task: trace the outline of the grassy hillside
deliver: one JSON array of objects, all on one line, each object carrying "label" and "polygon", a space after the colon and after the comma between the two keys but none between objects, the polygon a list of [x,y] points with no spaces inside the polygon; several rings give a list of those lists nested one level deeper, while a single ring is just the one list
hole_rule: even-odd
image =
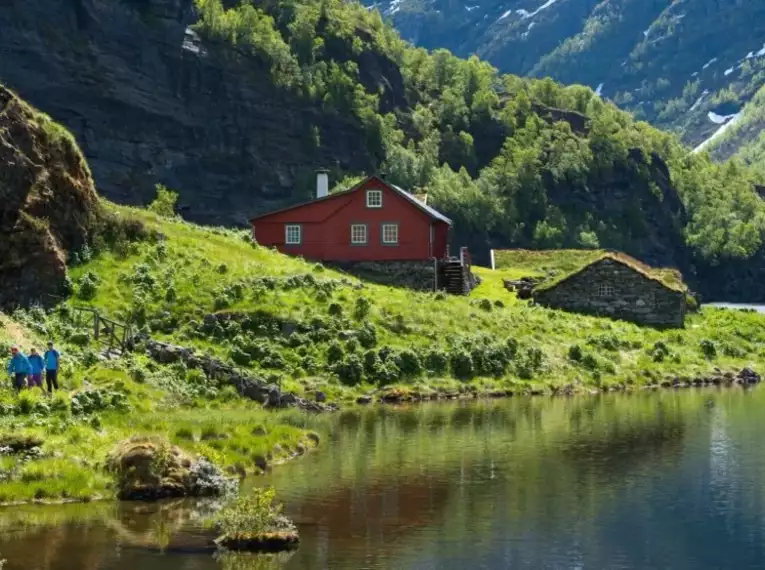
[{"label": "grassy hillside", "polygon": [[412,292],[364,282],[250,243],[246,234],[199,227],[176,220],[167,220],[145,211],[120,208],[121,216],[133,216],[167,236],[167,240],[137,245],[122,253],[103,252],[72,271],[76,294],[73,303],[86,302],[122,319],[132,316],[140,326],[156,337],[217,354],[249,369],[251,373],[303,394],[322,389],[333,398],[346,399],[375,390],[434,391],[554,389],[573,382],[592,387],[615,384],[640,385],[670,378],[709,374],[715,366],[729,368],[756,366],[765,353],[765,318],[756,314],[707,309],[691,317],[685,330],[660,331],[631,324],[549,310],[521,301],[504,289],[501,278],[519,273],[515,267],[494,271],[477,268],[484,282],[468,297]]},{"label": "grassy hillside", "polygon": [[16,344],[27,353],[32,346],[42,349],[47,338],[56,338],[63,357],[60,379],[61,389],[51,399],[35,388],[18,394],[10,390],[10,382],[4,380],[0,392],[0,503],[36,500],[49,501],[112,498],[115,493],[115,479],[103,469],[107,455],[121,441],[137,435],[147,435],[165,438],[193,454],[204,455],[220,466],[240,472],[257,472],[256,463],[267,457],[278,459],[290,456],[296,449],[312,447],[314,442],[306,437],[306,430],[291,425],[301,425],[305,422],[293,413],[266,413],[257,405],[241,399],[233,389],[221,389],[213,383],[149,361],[141,355],[110,361],[99,361],[96,345],[82,346],[81,334],[56,316],[35,310],[17,312],[14,317],[0,313],[0,348],[4,370],[10,344]]}]

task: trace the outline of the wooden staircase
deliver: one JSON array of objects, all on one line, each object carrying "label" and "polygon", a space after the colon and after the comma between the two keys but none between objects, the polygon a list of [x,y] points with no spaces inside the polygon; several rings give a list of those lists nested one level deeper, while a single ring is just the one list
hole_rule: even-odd
[{"label": "wooden staircase", "polygon": [[443,278],[442,288],[450,294],[459,295],[467,295],[470,293],[469,278],[469,267],[464,265],[458,260],[443,262],[442,269],[442,280]]}]

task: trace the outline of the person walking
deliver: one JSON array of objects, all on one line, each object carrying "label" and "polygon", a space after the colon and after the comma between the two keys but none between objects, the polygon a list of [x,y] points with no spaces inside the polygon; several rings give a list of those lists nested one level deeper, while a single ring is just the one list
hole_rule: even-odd
[{"label": "person walking", "polygon": [[53,389],[58,390],[57,376],[60,365],[60,353],[54,348],[54,344],[52,341],[47,343],[47,350],[44,355],[46,374],[46,381],[48,392],[52,393]]},{"label": "person walking", "polygon": [[8,373],[13,376],[13,386],[18,392],[26,386],[26,376],[30,373],[31,369],[29,361],[25,355],[21,352],[17,346],[13,346],[11,349],[12,356],[8,366]]},{"label": "person walking", "polygon": [[42,383],[42,372],[45,367],[44,359],[40,356],[35,348],[31,348],[29,357],[28,358],[30,365],[30,373],[28,383],[30,388],[37,386],[44,391]]}]

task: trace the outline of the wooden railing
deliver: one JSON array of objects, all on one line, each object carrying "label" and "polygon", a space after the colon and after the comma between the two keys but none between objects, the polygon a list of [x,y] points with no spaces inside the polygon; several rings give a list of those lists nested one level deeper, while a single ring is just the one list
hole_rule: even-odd
[{"label": "wooden railing", "polygon": [[87,328],[95,341],[106,346],[111,350],[118,347],[122,353],[131,348],[133,343],[133,332],[130,324],[123,324],[103,316],[95,309],[88,307],[70,307],[70,314],[71,322],[76,326],[83,328]]}]

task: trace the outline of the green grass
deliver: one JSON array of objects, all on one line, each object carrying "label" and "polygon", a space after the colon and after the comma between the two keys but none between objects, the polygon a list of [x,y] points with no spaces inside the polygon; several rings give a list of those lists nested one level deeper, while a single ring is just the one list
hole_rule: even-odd
[{"label": "green grass", "polygon": [[[503,289],[502,279],[525,274],[560,274],[580,266],[587,255],[596,259],[603,251],[562,250],[557,252],[497,251],[499,270],[475,269],[484,281],[468,298],[416,292],[366,283],[315,264],[249,243],[246,233],[203,228],[175,220],[169,221],[142,210],[118,208],[122,216],[135,216],[168,237],[163,245],[139,244],[128,255],[106,253],[71,271],[75,282],[88,272],[97,275],[100,284],[90,303],[111,315],[146,314],[146,326],[158,337],[230,358],[239,348],[256,346],[256,355],[241,365],[298,393],[322,388],[335,398],[348,398],[376,389],[438,390],[477,389],[484,391],[505,387],[531,386],[549,388],[573,382],[592,387],[617,383],[639,385],[669,377],[708,374],[715,368],[757,367],[765,355],[765,318],[759,315],[707,308],[689,318],[685,330],[661,331],[624,322],[556,311],[529,304]],[[367,350],[355,341],[365,327],[372,328],[377,339],[370,351],[392,351],[400,365],[402,352],[414,352],[421,368],[381,380],[372,373],[349,379],[328,362],[333,344],[340,347],[343,363],[364,359]],[[209,314],[234,313],[239,324],[230,329],[204,330],[203,322]],[[451,363],[445,370],[429,371],[424,364],[432,351],[441,352]],[[467,353],[475,366],[472,374],[460,375],[455,369],[454,358]],[[508,360],[492,373],[480,362],[494,358]],[[312,335],[311,323],[319,320],[325,328],[321,335]],[[585,359],[570,359],[570,349],[577,345]],[[363,315],[356,315],[360,302],[369,304]],[[152,282],[151,290],[139,284],[144,278]],[[700,346],[715,347],[705,353]],[[310,331],[294,336],[293,331]]]},{"label": "green grass", "polygon": [[[69,374],[61,375],[62,388],[52,399],[36,389],[16,394],[6,385],[0,386],[0,448],[4,438],[11,436],[42,441],[41,453],[26,460],[22,454],[0,454],[0,504],[33,501],[84,501],[113,497],[115,492],[114,479],[103,469],[109,452],[120,442],[137,434],[164,437],[193,455],[203,455],[233,473],[258,473],[264,459],[274,463],[315,446],[316,438],[307,436],[305,419],[294,412],[267,413],[258,405],[239,398],[231,398],[227,392],[208,398],[179,396],[177,380],[171,387],[169,380],[177,371],[158,365],[142,384],[133,380],[129,367],[141,363],[121,361],[86,366],[76,347],[64,344],[61,348]],[[126,406],[119,409],[87,409],[77,413],[71,404],[84,392],[96,390],[108,394],[122,394]],[[24,324],[1,314],[0,343],[40,340]]]}]

